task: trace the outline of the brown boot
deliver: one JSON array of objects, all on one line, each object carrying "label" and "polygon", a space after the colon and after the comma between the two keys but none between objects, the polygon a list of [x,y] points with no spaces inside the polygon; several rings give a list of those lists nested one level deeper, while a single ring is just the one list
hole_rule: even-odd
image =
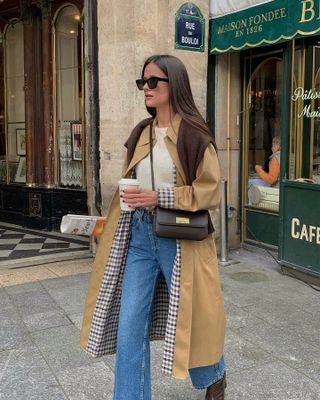
[{"label": "brown boot", "polygon": [[211,385],[207,388],[205,400],[224,400],[224,391],[226,387],[226,375],[224,372],[223,378]]}]

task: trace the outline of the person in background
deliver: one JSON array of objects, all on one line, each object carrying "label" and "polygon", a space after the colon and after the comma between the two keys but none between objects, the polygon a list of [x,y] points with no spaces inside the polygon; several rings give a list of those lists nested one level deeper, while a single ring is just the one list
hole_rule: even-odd
[{"label": "person in background", "polygon": [[256,165],[255,170],[258,174],[261,179],[268,184],[273,187],[279,187],[280,165],[280,151],[281,145],[279,136],[275,136],[272,141],[272,154],[269,158],[269,172],[266,172],[261,165]]}]

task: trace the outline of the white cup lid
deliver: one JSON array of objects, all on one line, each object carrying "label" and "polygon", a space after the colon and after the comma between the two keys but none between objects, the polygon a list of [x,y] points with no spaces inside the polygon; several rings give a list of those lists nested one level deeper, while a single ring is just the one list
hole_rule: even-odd
[{"label": "white cup lid", "polygon": [[121,185],[132,185],[137,186],[139,185],[139,181],[136,179],[128,178],[124,178],[119,181],[120,186]]}]

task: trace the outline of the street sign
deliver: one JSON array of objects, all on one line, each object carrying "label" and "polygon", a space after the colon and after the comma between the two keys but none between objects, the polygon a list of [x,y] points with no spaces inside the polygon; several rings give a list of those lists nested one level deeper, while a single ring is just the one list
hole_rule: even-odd
[{"label": "street sign", "polygon": [[176,14],[175,37],[175,48],[178,49],[194,51],[204,52],[205,21],[201,12],[197,6],[192,3],[188,2],[183,4],[179,9]]}]

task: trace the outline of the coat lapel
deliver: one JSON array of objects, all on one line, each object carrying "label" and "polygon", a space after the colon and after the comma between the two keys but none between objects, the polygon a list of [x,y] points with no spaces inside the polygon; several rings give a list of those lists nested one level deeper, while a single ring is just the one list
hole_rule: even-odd
[{"label": "coat lapel", "polygon": [[[148,155],[150,151],[149,146],[149,124],[148,126],[144,128],[141,134],[135,149],[134,154],[125,172],[124,176],[128,176],[131,170],[144,158]],[[154,127],[153,129],[153,141],[154,139]],[[155,125],[155,121],[154,120],[153,126]]]}]

